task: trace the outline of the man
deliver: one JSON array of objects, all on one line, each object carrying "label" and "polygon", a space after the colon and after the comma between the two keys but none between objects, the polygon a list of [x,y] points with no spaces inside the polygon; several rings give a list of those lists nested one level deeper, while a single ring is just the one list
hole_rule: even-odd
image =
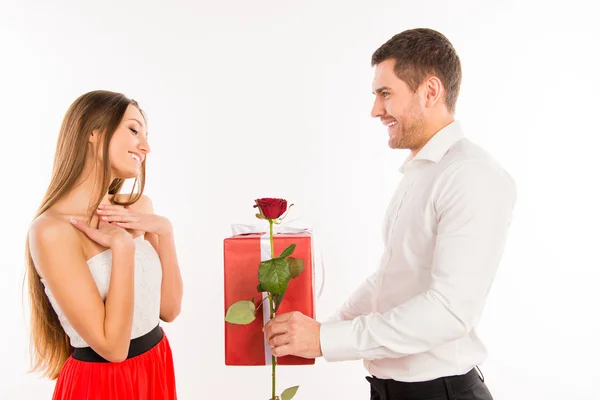
[{"label": "man", "polygon": [[421,399],[493,399],[476,368],[486,358],[486,350],[475,331],[502,254],[516,199],[516,190],[513,180],[487,153],[463,135],[459,122],[453,119],[461,81],[461,64],[454,48],[444,35],[429,29],[413,29],[397,34],[375,51],[371,62],[375,69],[373,87],[375,97],[372,116],[381,120],[388,130],[390,148],[411,150],[401,169],[403,177],[391,201],[384,223],[384,252],[379,269],[363,283],[340,310],[337,321],[320,323],[298,313],[280,314],[267,324],[264,329],[275,356],[294,355],[310,358],[323,357],[328,361],[363,359],[370,376],[372,400]]}]

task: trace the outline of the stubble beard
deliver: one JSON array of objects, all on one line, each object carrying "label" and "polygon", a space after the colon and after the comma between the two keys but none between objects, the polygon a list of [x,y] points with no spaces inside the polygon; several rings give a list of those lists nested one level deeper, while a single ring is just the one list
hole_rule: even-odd
[{"label": "stubble beard", "polygon": [[396,132],[397,133],[390,138],[390,148],[395,149],[408,149],[413,150],[421,147],[422,141],[425,135],[425,127],[423,115],[415,112],[408,115],[401,119],[397,119]]}]

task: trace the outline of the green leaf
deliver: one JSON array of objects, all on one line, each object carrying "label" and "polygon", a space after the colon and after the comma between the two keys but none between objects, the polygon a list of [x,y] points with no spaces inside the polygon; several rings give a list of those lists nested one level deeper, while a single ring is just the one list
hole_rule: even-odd
[{"label": "green leaf", "polygon": [[261,286],[264,290],[274,294],[283,294],[285,291],[291,277],[288,263],[286,259],[278,258],[273,259],[261,262],[258,273],[258,278]]},{"label": "green leaf", "polygon": [[295,387],[291,387],[283,391],[281,396],[281,400],[291,400],[295,395],[299,387],[300,386],[293,386]]},{"label": "green leaf", "polygon": [[260,283],[259,284],[257,287],[257,291],[260,292],[265,292],[265,291],[262,287]]},{"label": "green leaf", "polygon": [[225,321],[233,324],[244,325],[248,324],[254,321],[256,312],[255,305],[252,301],[239,301],[231,305],[228,310],[226,314]]},{"label": "green leaf", "polygon": [[289,264],[291,278],[293,279],[299,276],[303,271],[305,267],[304,261],[302,259],[290,257],[287,260]]},{"label": "green leaf", "polygon": [[292,244],[289,246],[283,251],[279,257],[280,258],[285,258],[290,256],[294,252],[296,245],[297,244]]},{"label": "green leaf", "polygon": [[277,312],[283,300],[284,294],[278,295],[274,294],[272,295],[275,307],[274,308],[274,312]]}]

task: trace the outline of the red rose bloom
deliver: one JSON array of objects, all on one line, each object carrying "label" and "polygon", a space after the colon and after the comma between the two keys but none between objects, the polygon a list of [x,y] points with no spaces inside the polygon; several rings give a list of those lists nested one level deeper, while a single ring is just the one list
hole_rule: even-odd
[{"label": "red rose bloom", "polygon": [[287,209],[287,200],[283,199],[275,198],[263,198],[255,200],[257,204],[253,207],[258,207],[262,216],[266,219],[270,219],[272,220],[277,219],[283,215]]}]

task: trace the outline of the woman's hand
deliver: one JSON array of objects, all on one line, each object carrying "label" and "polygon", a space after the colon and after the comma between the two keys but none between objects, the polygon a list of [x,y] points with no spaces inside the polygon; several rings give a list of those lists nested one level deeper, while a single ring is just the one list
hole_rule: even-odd
[{"label": "woman's hand", "polygon": [[128,245],[133,245],[133,237],[124,229],[106,222],[100,221],[97,229],[89,226],[84,222],[71,217],[70,223],[85,234],[92,240],[102,246],[110,248],[120,247],[124,247]]},{"label": "woman's hand", "polygon": [[101,204],[98,209],[97,213],[102,221],[117,225],[119,227],[127,229],[137,230],[150,233],[154,233],[160,236],[172,232],[172,226],[169,220],[166,218],[155,214],[143,213],[132,210],[130,206],[110,205],[105,205]]}]

